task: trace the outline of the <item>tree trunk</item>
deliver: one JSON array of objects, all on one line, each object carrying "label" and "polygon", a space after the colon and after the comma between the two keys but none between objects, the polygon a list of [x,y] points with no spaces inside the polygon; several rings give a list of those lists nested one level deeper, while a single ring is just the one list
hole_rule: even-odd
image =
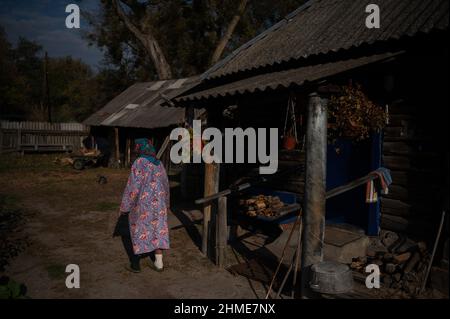
[{"label": "tree trunk", "polygon": [[212,56],[211,61],[211,65],[217,63],[222,55],[225,48],[231,38],[236,27],[247,6],[248,0],[241,0],[239,4],[238,9],[236,13],[233,17],[228,26],[226,31],[223,36],[220,40]]},{"label": "tree trunk", "polygon": [[156,69],[159,79],[162,80],[171,79],[172,75],[171,68],[167,61],[161,48],[159,44],[149,30],[145,33],[140,30],[133,24],[125,13],[122,9],[118,0],[113,0],[113,5],[115,6],[117,13],[124,23],[130,32],[132,32],[141,43],[149,55]]},{"label": "tree trunk", "polygon": [[[144,31],[135,26],[123,10],[119,0],[113,0],[113,4],[119,16],[122,20],[127,28],[139,41],[150,56],[158,75],[159,80],[172,79],[172,73],[171,68],[158,42],[149,30]],[[211,65],[216,63],[221,57],[225,49],[225,48],[232,36],[236,27],[245,11],[248,1],[249,0],[241,0],[236,13],[230,22],[224,34],[217,45],[211,59]]]}]

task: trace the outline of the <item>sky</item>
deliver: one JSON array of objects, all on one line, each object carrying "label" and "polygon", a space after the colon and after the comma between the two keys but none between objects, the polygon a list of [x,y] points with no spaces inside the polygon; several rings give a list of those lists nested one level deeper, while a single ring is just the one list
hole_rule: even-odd
[{"label": "sky", "polygon": [[48,56],[53,57],[71,56],[77,58],[92,66],[94,70],[99,66],[102,55],[101,51],[95,46],[89,46],[87,40],[83,39],[82,35],[89,27],[87,21],[81,15],[80,20],[80,29],[67,29],[65,23],[66,17],[70,14],[65,12],[66,6],[72,3],[77,4],[81,11],[95,12],[98,8],[99,0],[0,0],[0,24],[5,30],[9,41],[14,45],[20,36],[34,41],[43,46],[44,50],[48,51]]}]

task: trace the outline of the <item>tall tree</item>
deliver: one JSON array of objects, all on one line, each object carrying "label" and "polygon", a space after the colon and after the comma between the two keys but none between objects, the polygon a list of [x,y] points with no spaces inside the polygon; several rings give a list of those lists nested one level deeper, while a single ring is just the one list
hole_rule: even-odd
[{"label": "tall tree", "polygon": [[[0,86],[0,118],[12,120],[24,120],[47,121],[47,111],[43,104],[45,98],[42,47],[38,44],[21,37],[14,47],[6,38],[5,34],[0,25]],[[117,92],[118,88],[109,83],[121,83],[115,77],[112,82],[106,69],[95,75],[89,66],[78,60],[68,57],[62,58],[49,58],[47,68],[49,79],[50,95],[52,107],[52,118],[56,121],[78,121],[83,119],[101,106]],[[121,76],[119,72],[113,71],[113,76]]]},{"label": "tall tree", "polygon": [[158,74],[159,79],[168,79],[172,78],[172,72],[170,67],[159,43],[154,36],[149,23],[149,15],[145,15],[142,21],[140,28],[133,23],[128,17],[121,7],[120,1],[116,0],[112,0],[114,6],[116,10],[118,15],[122,20],[130,32],[139,40],[141,44],[149,55],[152,60]]},{"label": "tall tree", "polygon": [[211,60],[211,64],[218,62],[223,53],[226,46],[229,42],[235,30],[238,23],[245,11],[248,1],[249,0],[240,0],[237,11],[231,20],[226,29],[222,37],[218,43],[213,53]]},{"label": "tall tree", "polygon": [[114,65],[118,68],[128,68],[130,76],[135,76],[134,80],[145,80],[157,78],[162,78],[188,76],[200,73],[236,47],[247,41],[302,4],[306,0],[253,0],[152,0],[102,0],[100,13],[84,13],[93,27],[88,36],[90,41],[105,49],[105,65]]},{"label": "tall tree", "polygon": [[6,116],[14,117],[12,116],[14,115],[18,116],[21,110],[15,109],[14,111],[14,106],[21,105],[22,99],[19,88],[20,84],[19,75],[15,66],[13,56],[13,50],[10,42],[7,40],[6,35],[2,27],[0,25],[0,70],[1,68],[0,77],[0,115],[2,118]]},{"label": "tall tree", "polygon": [[12,51],[13,62],[18,74],[18,80],[17,84],[20,91],[20,103],[23,105],[15,104],[14,109],[24,116],[38,120],[46,120],[42,98],[43,83],[42,60],[41,56],[42,50],[42,46],[35,42],[27,40],[26,38],[20,37],[16,46]]}]

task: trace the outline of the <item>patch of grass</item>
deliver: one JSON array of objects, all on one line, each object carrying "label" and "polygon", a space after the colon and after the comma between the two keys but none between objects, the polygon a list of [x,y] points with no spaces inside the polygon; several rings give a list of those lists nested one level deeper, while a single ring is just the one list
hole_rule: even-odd
[{"label": "patch of grass", "polygon": [[13,195],[0,194],[0,211],[5,211],[16,210],[18,205],[19,201],[18,197]]},{"label": "patch of grass", "polygon": [[27,291],[27,287],[23,284],[20,284],[6,276],[1,276],[0,279],[0,299],[28,299],[30,298],[26,295]]},{"label": "patch of grass", "polygon": [[0,156],[0,172],[6,172],[16,170],[40,171],[53,170],[67,170],[68,167],[61,166],[54,163],[55,159],[61,155],[49,154],[24,154],[23,156],[16,154],[4,154]]},{"label": "patch of grass", "polygon": [[0,194],[0,272],[4,271],[5,266],[9,263],[10,259],[17,256],[20,252],[24,250],[27,245],[27,241],[20,235],[17,232],[23,224],[23,213],[18,204],[19,200],[17,197],[10,195]]},{"label": "patch of grass", "polygon": [[117,210],[119,208],[119,204],[118,203],[108,202],[99,202],[101,203],[97,203],[95,209],[96,211],[100,211],[104,212],[113,210]]},{"label": "patch of grass", "polygon": [[50,278],[52,279],[56,279],[57,280],[65,278],[66,276],[65,269],[67,268],[63,265],[59,264],[51,264],[46,267],[46,269]]}]

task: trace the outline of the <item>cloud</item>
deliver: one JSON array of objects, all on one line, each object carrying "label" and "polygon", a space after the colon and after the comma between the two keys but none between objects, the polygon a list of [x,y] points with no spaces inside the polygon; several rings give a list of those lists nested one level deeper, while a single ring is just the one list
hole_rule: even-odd
[{"label": "cloud", "polygon": [[[95,46],[89,46],[87,41],[82,36],[83,32],[89,27],[86,21],[81,20],[81,29],[67,29],[65,25],[65,21],[67,14],[64,6],[72,2],[63,1],[47,0],[45,1],[32,1],[29,6],[24,5],[28,1],[9,1],[11,6],[6,13],[5,4],[0,12],[0,24],[4,27],[9,39],[12,43],[16,43],[19,37],[23,37],[34,41],[43,46],[44,50],[48,51],[49,56],[55,57],[68,55],[82,60],[95,68],[99,63],[102,57],[101,51]],[[92,10],[92,2],[90,2],[90,10]],[[81,5],[79,9],[84,9]]]}]

